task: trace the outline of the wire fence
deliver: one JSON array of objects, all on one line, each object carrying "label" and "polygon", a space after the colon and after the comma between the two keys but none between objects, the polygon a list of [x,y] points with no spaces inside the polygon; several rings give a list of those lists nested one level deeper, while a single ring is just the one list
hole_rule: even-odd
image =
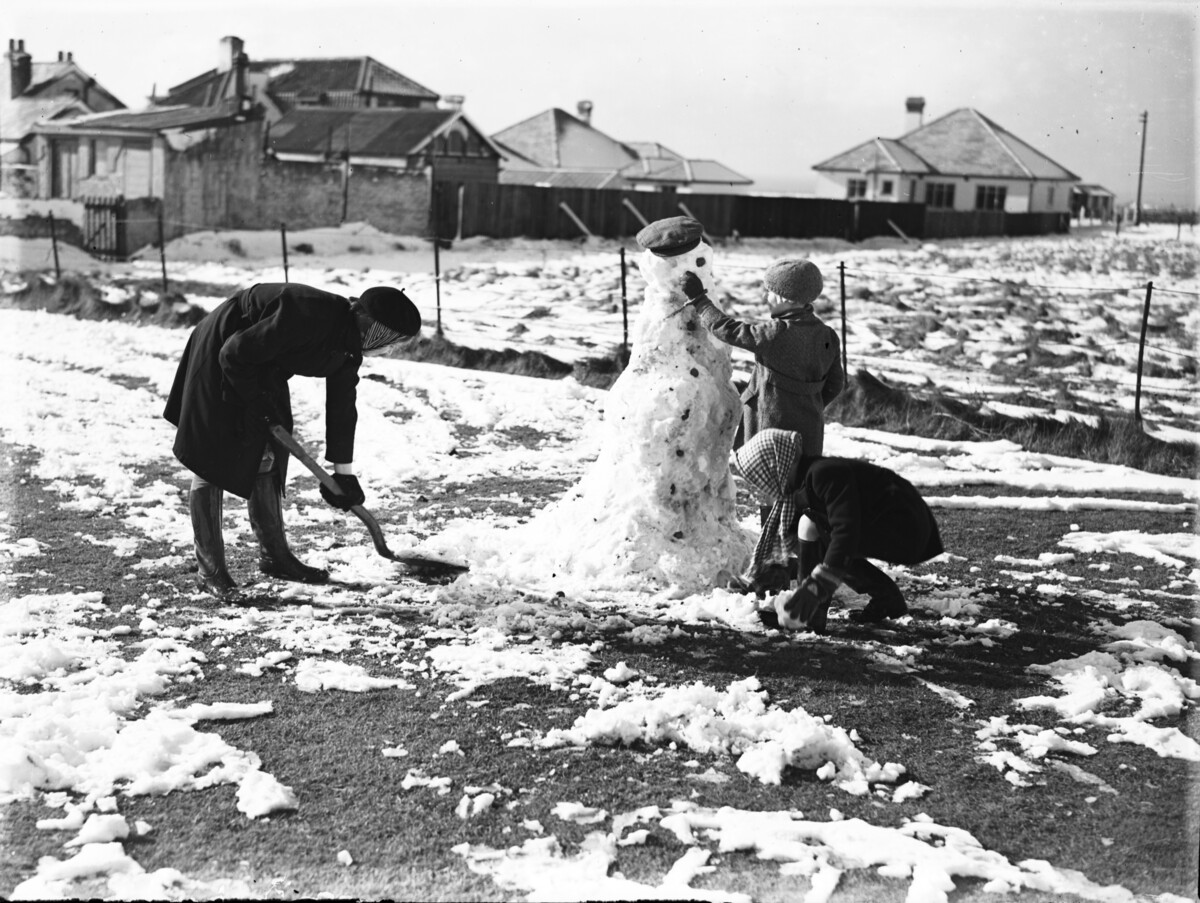
[{"label": "wire fence", "polygon": [[[941,282],[973,283],[1012,291],[1081,292],[1099,295],[1133,295],[1145,292],[1139,338],[1100,343],[1091,342],[1086,346],[1088,350],[1123,347],[1138,344],[1134,409],[1134,421],[1141,421],[1141,390],[1148,329],[1153,295],[1157,293],[1200,298],[1200,292],[1157,285],[1153,282],[1119,285],[1068,285],[1029,281],[1008,276],[966,275],[899,268],[848,267],[843,260],[837,265],[841,319],[841,344],[843,369],[848,371],[848,329],[846,280],[870,277],[894,279],[903,277],[925,280],[930,284]],[[433,239],[436,329],[439,336],[444,332],[443,313],[473,314],[476,309],[444,304],[441,290],[443,279],[440,262],[441,240]],[[620,247],[618,259],[622,322],[621,354],[627,354],[629,349],[628,261],[625,247]],[[168,293],[169,283],[165,236],[166,222],[159,210],[158,217],[123,219],[125,223],[156,226],[163,293]],[[282,267],[285,282],[290,280],[289,251],[286,223],[281,223],[279,229]],[[54,216],[50,213],[49,221],[56,278],[61,278],[58,239]],[[216,229],[200,224],[169,221],[170,226],[215,233],[240,231]],[[1169,348],[1156,348],[1157,352],[1195,362],[1200,360],[1196,355]],[[741,270],[762,270],[761,265],[726,262],[723,268]],[[1050,344],[1072,346],[1070,341],[1056,341]]]}]

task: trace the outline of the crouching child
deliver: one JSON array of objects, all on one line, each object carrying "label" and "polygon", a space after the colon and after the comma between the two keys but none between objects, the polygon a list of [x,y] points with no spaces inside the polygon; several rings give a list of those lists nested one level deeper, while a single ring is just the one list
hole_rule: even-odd
[{"label": "crouching child", "polygon": [[856,622],[878,622],[907,613],[905,598],[895,582],[868,559],[912,566],[932,559],[944,551],[938,527],[930,508],[913,485],[894,471],[868,462],[845,458],[804,456],[800,433],[771,429],[761,431],[732,455],[734,468],[763,502],[772,504],[746,577],[752,581],[776,566],[781,556],[793,555],[797,560],[797,589],[776,596],[774,614],[780,627],[823,633],[833,595],[841,583],[870,598],[866,607],[849,615]]}]

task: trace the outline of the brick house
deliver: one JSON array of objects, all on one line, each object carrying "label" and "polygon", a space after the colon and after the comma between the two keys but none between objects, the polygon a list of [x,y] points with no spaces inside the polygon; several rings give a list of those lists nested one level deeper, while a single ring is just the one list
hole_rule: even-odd
[{"label": "brick house", "polygon": [[923,120],[924,98],[908,98],[909,130],[899,138],[874,138],[813,166],[817,174],[816,194],[821,197],[856,200],[924,203],[932,211],[976,211],[1070,215],[1072,190],[1079,177],[976,110],[960,107],[924,125]]}]

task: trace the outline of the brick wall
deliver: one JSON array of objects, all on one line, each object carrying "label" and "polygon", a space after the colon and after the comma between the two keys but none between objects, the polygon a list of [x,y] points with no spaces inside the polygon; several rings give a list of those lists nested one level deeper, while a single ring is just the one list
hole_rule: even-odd
[{"label": "brick wall", "polygon": [[426,176],[377,167],[352,166],[347,185],[342,162],[314,163],[282,162],[262,155],[263,124],[258,121],[210,131],[205,139],[184,150],[170,153],[166,165],[165,231],[169,239],[188,232],[214,228],[276,229],[284,222],[290,230],[335,226],[345,222],[366,222],[390,234],[429,235],[429,190]]}]

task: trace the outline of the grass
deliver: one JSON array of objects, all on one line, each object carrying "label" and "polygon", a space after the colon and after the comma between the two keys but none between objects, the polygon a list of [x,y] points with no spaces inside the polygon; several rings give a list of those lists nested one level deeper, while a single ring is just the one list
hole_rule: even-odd
[{"label": "grass", "polygon": [[1021,418],[1009,417],[960,401],[934,387],[921,391],[889,386],[867,371],[859,369],[849,381],[846,389],[826,410],[828,420],[847,426],[877,429],[902,434],[956,441],[1009,440],[1030,451],[1129,467],[1163,475],[1193,478],[1200,472],[1200,447],[1193,444],[1167,442],[1148,435],[1134,419],[1100,415],[1095,426],[1078,419],[1063,421],[1042,417]]},{"label": "grass", "polygon": [[[1041,859],[1141,893],[1193,893],[1196,885],[1196,794],[1197,768],[1134,745],[1109,743],[1094,727],[1081,737],[1100,751],[1080,764],[1117,791],[1109,795],[1047,768],[1042,787],[1016,789],[975,756],[978,721],[997,715],[1050,728],[1059,723],[1050,713],[1014,708],[1013,699],[1047,692],[1046,682],[1025,667],[1094,650],[1096,624],[1147,616],[1144,608],[1125,611],[1111,599],[1176,582],[1178,572],[1128,555],[1083,555],[1058,567],[1070,592],[1042,594],[995,557],[1036,558],[1078,523],[1086,530],[1188,531],[1191,515],[1138,512],[992,512],[950,508],[937,512],[953,560],[913,570],[922,582],[906,583],[912,602],[945,586],[968,586],[985,615],[1016,623],[1020,632],[993,645],[948,645],[959,633],[922,614],[905,631],[871,628],[836,619],[829,637],[801,644],[782,634],[743,633],[723,626],[687,624],[660,645],[646,646],[626,631],[600,632],[607,613],[600,604],[560,641],[595,643],[593,675],[622,662],[673,687],[700,681],[718,688],[755,674],[778,707],[799,705],[861,735],[860,749],[877,761],[899,761],[934,791],[924,798],[897,804],[844,794],[805,771],[788,771],[779,787],[760,784],[737,771],[730,757],[645,745],[550,750],[508,747],[511,735],[568,726],[588,708],[588,699],[519,679],[499,680],[460,700],[446,701],[456,686],[425,667],[428,648],[450,640],[428,635],[435,612],[415,603],[382,620],[317,611],[313,617],[361,622],[363,635],[386,642],[387,654],[369,654],[360,646],[334,658],[364,664],[374,676],[405,677],[414,690],[304,694],[272,672],[253,680],[230,666],[279,648],[278,640],[237,632],[219,649],[208,636],[189,641],[208,655],[201,680],[174,683],[169,695],[179,703],[274,700],[275,714],[257,719],[199,725],[262,757],[263,767],[298,792],[301,810],[252,822],[235,809],[232,785],[162,797],[120,797],[120,812],[155,829],[127,847],[145,868],[175,867],[196,880],[244,880],[255,896],[486,901],[524,898],[470,872],[450,848],[463,841],[502,849],[533,835],[522,824],[535,818],[573,854],[590,828],[557,820],[551,810],[560,801],[576,801],[615,813],[678,799],[753,810],[797,810],[823,821],[832,807],[875,824],[892,825],[919,813],[966,830],[1011,861]],[[68,511],[30,472],[36,454],[12,449],[14,495],[10,518],[18,534],[46,543],[46,550],[9,588],[16,594],[102,588],[108,610],[93,626],[138,625],[147,590],[165,601],[154,614],[164,629],[192,629],[217,610],[215,601],[191,598],[192,575],[184,567],[126,581],[130,562],[78,538],[85,533],[101,541],[124,532],[119,518]],[[54,813],[34,801],[6,807],[0,858],[0,895],[33,872],[40,856],[64,857],[64,834],[35,830],[34,821]],[[693,886],[745,891],[760,901],[797,899],[808,885],[747,853],[717,853],[714,872]],[[655,822],[647,844],[619,850],[619,869],[630,878],[657,884],[684,848]],[[454,496],[455,506],[485,508],[471,496],[516,493],[513,514],[531,514],[563,489],[551,481],[497,479],[483,492]],[[839,885],[838,900],[903,900],[907,883],[883,879],[870,870],[850,870]],[[1149,616],[1186,634],[1197,596],[1180,592],[1157,600]],[[916,641],[925,647],[916,675],[881,670],[869,653]],[[453,813],[465,785],[499,785],[497,805],[467,822]],[[410,767],[453,779],[452,793],[398,786]],[[965,713],[927,691],[915,676],[955,690],[976,701]],[[412,494],[433,500],[413,514],[436,518],[440,492],[415,485]],[[251,570],[252,549],[238,546],[230,566],[243,577]],[[991,899],[975,881],[961,881],[957,900]],[[1195,738],[1200,731],[1194,709],[1172,722]],[[729,779],[720,785],[691,780],[710,767]],[[148,541],[139,554],[156,559],[171,549]],[[382,757],[381,748],[399,745],[410,751],[404,759]],[[356,865],[346,868],[334,859],[339,849],[351,850]],[[449,738],[460,743],[464,756],[438,752]],[[142,479],[175,479],[167,465]],[[1021,903],[1060,898],[1026,892]],[[314,537],[292,536],[299,551]],[[1200,673],[1193,661],[1183,669],[1195,680]],[[135,628],[127,650],[143,638]]]}]

